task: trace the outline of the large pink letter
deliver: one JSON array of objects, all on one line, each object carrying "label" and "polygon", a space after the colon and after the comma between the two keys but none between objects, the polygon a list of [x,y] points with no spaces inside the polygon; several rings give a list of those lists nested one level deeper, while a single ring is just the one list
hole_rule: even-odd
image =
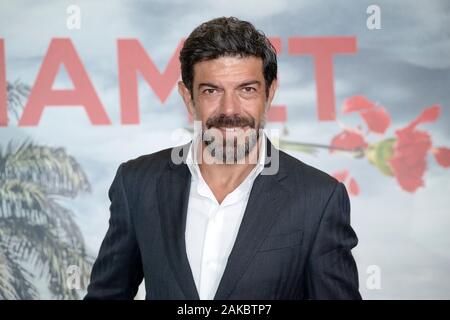
[{"label": "large pink letter", "polygon": [[0,38],[0,126],[7,126],[8,122],[7,113],[7,94],[6,87],[7,89],[6,78],[5,60],[4,47],[4,40]]},{"label": "large pink letter", "polygon": [[334,120],[336,116],[335,107],[334,77],[333,74],[333,55],[345,53],[356,53],[356,37],[294,37],[288,39],[288,48],[289,54],[295,55],[308,54],[313,55],[315,62],[315,68],[316,86],[318,109],[318,116],[319,120]]},{"label": "large pink letter", "polygon": [[166,100],[174,87],[175,87],[180,76],[180,64],[178,58],[183,42],[181,41],[171,58],[163,73],[159,72],[158,68],[149,56],[148,56],[138,40],[130,39],[118,39],[118,56],[119,74],[120,92],[121,116],[123,124],[139,124],[138,89],[137,72],[139,71],[163,104]]},{"label": "large pink letter", "polygon": [[[70,39],[64,38],[52,39],[50,45],[40,69],[35,83],[30,94],[29,100],[24,109],[24,112],[19,122],[19,126],[34,126],[38,124],[43,111],[46,106],[83,106],[93,124],[98,125],[110,124],[110,121],[97,95],[78,55]],[[65,65],[68,75],[72,81],[74,86],[74,90],[53,90],[52,86],[58,71],[61,64]]]}]

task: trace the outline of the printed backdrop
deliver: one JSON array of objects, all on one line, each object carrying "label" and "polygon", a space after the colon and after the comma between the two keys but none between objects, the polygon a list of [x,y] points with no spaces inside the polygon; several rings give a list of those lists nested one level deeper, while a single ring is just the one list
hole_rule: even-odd
[{"label": "printed backdrop", "polygon": [[[280,84],[269,119],[268,129],[276,129],[279,147],[306,163],[317,167],[344,182],[351,196],[352,222],[361,242],[353,252],[359,268],[360,289],[364,299],[387,299],[450,298],[450,214],[449,210],[450,120],[450,6],[448,1],[256,1],[0,1],[0,299],[79,299],[84,295],[91,266],[107,229],[109,216],[108,189],[120,162],[189,141],[191,124],[175,86],[180,77],[177,55],[182,42],[199,23],[220,16],[233,16],[250,21],[270,38],[278,52]],[[142,287],[137,298],[144,298]]]}]

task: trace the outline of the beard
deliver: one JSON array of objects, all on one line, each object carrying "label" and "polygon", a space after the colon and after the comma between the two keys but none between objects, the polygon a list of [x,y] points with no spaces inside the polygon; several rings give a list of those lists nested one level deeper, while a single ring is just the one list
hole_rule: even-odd
[{"label": "beard", "polygon": [[254,117],[248,117],[236,115],[232,116],[228,116],[222,114],[210,117],[206,122],[205,128],[202,132],[202,140],[207,150],[212,157],[215,163],[228,164],[245,163],[245,159],[255,147],[259,141],[260,133],[264,125],[264,120],[258,126]]}]

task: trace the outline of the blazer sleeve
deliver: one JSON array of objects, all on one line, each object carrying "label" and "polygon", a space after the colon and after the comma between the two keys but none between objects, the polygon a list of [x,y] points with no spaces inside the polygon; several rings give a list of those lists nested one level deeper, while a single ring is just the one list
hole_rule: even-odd
[{"label": "blazer sleeve", "polygon": [[360,299],[358,275],[357,266],[350,250],[358,244],[358,239],[350,224],[350,201],[345,186],[341,183],[337,183],[336,186],[325,207],[307,263],[306,276],[306,299]]},{"label": "blazer sleeve", "polygon": [[123,175],[124,164],[120,164],[108,193],[111,202],[110,207],[110,212],[109,227],[101,245],[98,256],[93,266],[85,300],[108,299],[133,299],[143,278],[142,263],[134,229],[131,218],[130,211],[124,186]]}]

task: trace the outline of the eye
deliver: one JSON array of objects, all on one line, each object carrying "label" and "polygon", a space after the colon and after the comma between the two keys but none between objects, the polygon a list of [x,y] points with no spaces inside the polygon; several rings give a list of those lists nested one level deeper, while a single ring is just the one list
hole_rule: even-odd
[{"label": "eye", "polygon": [[213,88],[208,88],[204,90],[203,89],[203,93],[208,94],[212,94],[216,92],[217,90]]},{"label": "eye", "polygon": [[248,87],[243,87],[242,90],[246,93],[251,93],[256,91],[257,90],[253,87],[246,86]]}]

